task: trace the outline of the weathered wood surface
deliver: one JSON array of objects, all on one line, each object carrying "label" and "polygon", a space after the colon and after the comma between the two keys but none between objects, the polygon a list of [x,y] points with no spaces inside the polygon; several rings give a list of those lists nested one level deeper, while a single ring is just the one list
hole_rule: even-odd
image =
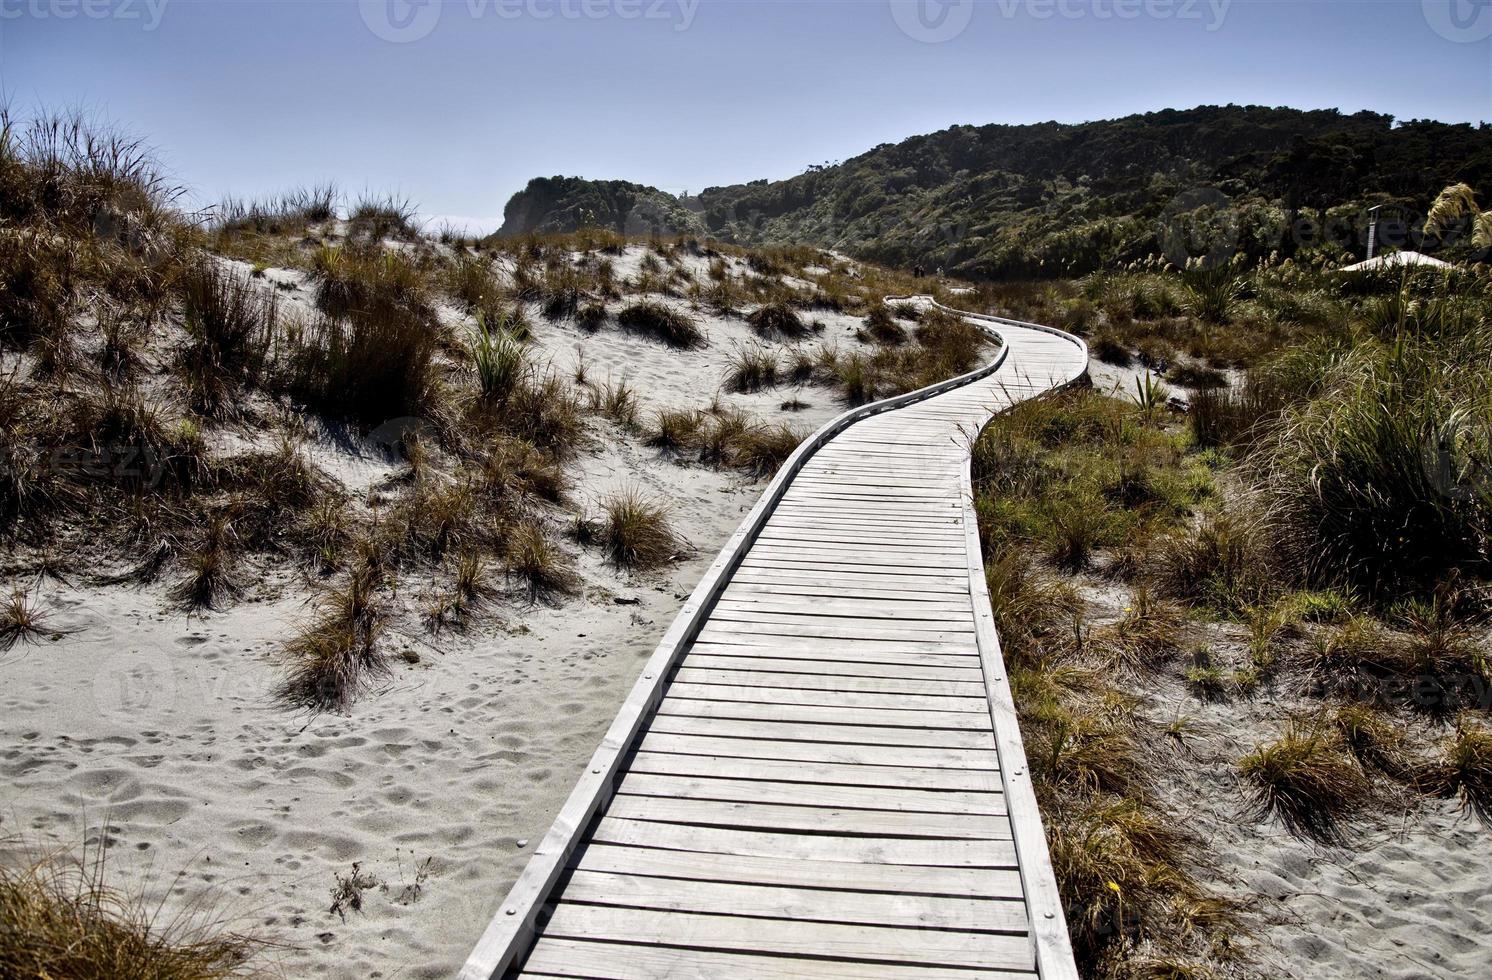
[{"label": "weathered wood surface", "polygon": [[1003,340],[992,366],[921,394],[845,414],[799,449],[714,565],[655,654],[576,789],[466,964],[462,980],[483,980],[512,973],[538,977],[1076,977],[985,589],[970,496],[968,443],[990,416],[1022,399],[1071,383],[1086,371],[1087,349],[1073,337],[1046,328],[964,314]]}]

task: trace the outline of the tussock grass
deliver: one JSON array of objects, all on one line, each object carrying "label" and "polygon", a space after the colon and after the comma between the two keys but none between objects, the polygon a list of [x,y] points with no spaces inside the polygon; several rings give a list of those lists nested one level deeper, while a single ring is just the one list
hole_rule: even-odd
[{"label": "tussock grass", "polygon": [[691,349],[702,345],[705,340],[696,320],[690,315],[658,301],[638,301],[626,306],[616,314],[616,318],[619,325],[628,330],[646,335],[662,341],[672,347],[683,349]]},{"label": "tussock grass", "polygon": [[505,564],[508,576],[522,583],[531,601],[554,596],[574,594],[578,587],[578,578],[570,568],[564,555],[548,534],[537,524],[525,521],[515,529],[507,542]]},{"label": "tussock grass", "polygon": [[726,388],[735,392],[753,392],[776,385],[779,380],[779,361],[776,353],[760,345],[739,348],[733,355],[724,382]]},{"label": "tussock grass", "polygon": [[600,504],[604,517],[598,536],[598,542],[611,562],[619,568],[641,570],[654,568],[674,559],[683,549],[683,545],[669,525],[666,505],[647,498],[638,490],[625,490],[603,499]]},{"label": "tussock grass", "polygon": [[792,307],[786,303],[774,302],[762,306],[747,317],[747,322],[758,335],[767,339],[797,339],[808,334],[810,329]]},{"label": "tussock grass", "polygon": [[1344,747],[1365,771],[1374,770],[1395,778],[1403,777],[1407,771],[1403,751],[1405,731],[1381,713],[1366,705],[1349,703],[1339,705],[1331,712],[1330,719],[1340,736]]},{"label": "tussock grass", "polygon": [[255,961],[267,946],[262,940],[231,931],[225,919],[208,905],[200,903],[192,912],[168,917],[141,893],[121,891],[108,880],[102,848],[95,854],[48,853],[21,867],[0,866],[0,975],[12,978],[46,978],[50,980],[98,980],[129,977],[144,980],[219,980],[256,975]]},{"label": "tussock grass", "polygon": [[330,181],[294,189],[271,197],[249,200],[229,196],[217,204],[212,213],[212,230],[219,235],[241,235],[247,233],[284,236],[304,234],[310,225],[323,223],[336,218],[340,194],[336,185]]},{"label": "tussock grass", "polygon": [[260,380],[269,350],[277,343],[280,329],[278,303],[273,293],[221,266],[215,259],[204,258],[185,275],[181,287],[184,322],[191,339],[180,359],[178,368],[190,394],[194,409],[216,417],[230,408],[236,384],[255,384]]},{"label": "tussock grass", "polygon": [[1492,826],[1492,731],[1469,718],[1463,718],[1457,725],[1454,735],[1443,744],[1439,758],[1417,776],[1416,783],[1423,791],[1436,795],[1456,798],[1486,826]]},{"label": "tussock grass", "polygon": [[527,372],[527,354],[522,341],[511,331],[509,322],[505,319],[489,325],[483,316],[479,316],[470,336],[471,357],[477,373],[479,388],[483,399],[498,403],[505,403]]},{"label": "tussock grass", "polygon": [[420,415],[431,396],[435,382],[434,359],[441,342],[440,330],[428,301],[427,271],[397,251],[364,251],[347,246],[318,251],[312,259],[318,305],[327,315],[305,327],[290,348],[290,381],[292,390],[325,413],[375,424],[400,417]]},{"label": "tussock grass", "polygon": [[890,308],[882,303],[874,306],[864,320],[864,331],[875,343],[890,346],[897,346],[906,342],[908,338],[907,330],[898,323]]},{"label": "tussock grass", "polygon": [[1272,543],[1259,517],[1240,507],[1232,511],[1210,515],[1194,528],[1166,536],[1160,544],[1155,576],[1160,589],[1168,596],[1227,613],[1237,613],[1266,602],[1278,593],[1280,577],[1273,556]]},{"label": "tussock grass", "polygon": [[389,671],[378,643],[388,617],[377,593],[385,574],[378,562],[366,554],[344,581],[323,597],[319,614],[284,647],[285,672],[276,690],[276,699],[282,706],[316,711],[344,711]]},{"label": "tussock grass", "polygon": [[218,609],[227,601],[239,597],[243,590],[243,583],[234,566],[237,539],[232,522],[227,515],[216,515],[202,527],[198,538],[186,556],[188,576],[169,591],[169,598],[187,610]]},{"label": "tussock grass", "polygon": [[1279,739],[1260,746],[1239,760],[1239,771],[1249,785],[1253,807],[1260,818],[1275,817],[1291,832],[1327,844],[1345,843],[1344,822],[1364,811],[1373,798],[1372,786],[1360,766],[1344,744],[1340,731],[1326,724],[1291,721]]},{"label": "tussock grass", "polygon": [[772,476],[806,437],[808,433],[785,423],[752,426],[740,437],[735,462],[736,466],[759,478]]},{"label": "tussock grass", "polygon": [[48,624],[48,617],[41,609],[29,590],[17,587],[12,590],[9,598],[0,609],[0,651],[9,651],[19,642],[31,641],[50,631]]},{"label": "tussock grass", "polygon": [[1182,617],[1179,609],[1155,598],[1146,586],[1140,585],[1134,589],[1121,617],[1116,623],[1094,631],[1093,642],[1111,663],[1122,668],[1138,672],[1153,671],[1164,665],[1179,651]]},{"label": "tussock grass", "polygon": [[417,206],[408,199],[394,194],[376,195],[364,194],[350,208],[347,221],[349,234],[364,236],[374,240],[393,238],[410,239],[420,235]]},{"label": "tussock grass", "polygon": [[635,427],[638,423],[640,404],[635,390],[630,386],[625,378],[614,381],[609,378],[604,382],[594,384],[588,388],[589,405],[592,411],[605,417],[625,428]]},{"label": "tussock grass", "polygon": [[678,453],[697,447],[699,434],[706,421],[702,412],[695,410],[661,409],[654,412],[653,423],[644,440],[647,445],[669,452]]},{"label": "tussock grass", "polygon": [[469,551],[457,556],[448,590],[433,597],[426,609],[424,617],[427,630],[437,634],[448,627],[462,633],[470,628],[479,612],[495,597],[495,590],[488,584],[488,568],[480,553]]}]

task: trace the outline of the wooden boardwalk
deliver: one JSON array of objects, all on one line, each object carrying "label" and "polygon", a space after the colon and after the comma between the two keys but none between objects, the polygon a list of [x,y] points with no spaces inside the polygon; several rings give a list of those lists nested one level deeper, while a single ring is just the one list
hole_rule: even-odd
[{"label": "wooden boardwalk", "polygon": [[964,314],[1004,339],[993,363],[958,380],[848,413],[815,434],[789,461],[695,591],[653,657],[573,794],[462,970],[462,980],[502,977],[689,978],[1076,978],[1076,974],[990,614],[971,501],[968,442],[995,411],[1083,376],[1088,352],[1078,339],[1047,328]]}]

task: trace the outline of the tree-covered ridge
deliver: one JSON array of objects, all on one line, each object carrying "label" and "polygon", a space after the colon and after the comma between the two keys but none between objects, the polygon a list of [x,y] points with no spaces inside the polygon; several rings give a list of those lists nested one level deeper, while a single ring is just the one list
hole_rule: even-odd
[{"label": "tree-covered ridge", "polygon": [[1175,260],[1240,252],[1248,256],[1361,253],[1368,206],[1383,205],[1381,233],[1387,244],[1469,253],[1462,227],[1450,228],[1444,243],[1408,237],[1441,187],[1464,182],[1484,197],[1492,197],[1492,127],[1415,120],[1396,125],[1390,115],[1248,106],[1204,106],[1080,124],[962,126],[877,147],[859,156],[785,180],[708,188],[688,199],[627,182],[556,178],[535,180],[508,203],[503,234],[570,230],[592,224],[623,230],[706,235],[743,244],[810,243],[897,265],[918,262],[981,278],[1076,274],[1161,253]]}]

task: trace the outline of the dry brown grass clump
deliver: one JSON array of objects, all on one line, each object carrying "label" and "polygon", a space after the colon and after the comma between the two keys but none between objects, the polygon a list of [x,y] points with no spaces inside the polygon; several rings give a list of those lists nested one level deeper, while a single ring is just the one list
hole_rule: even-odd
[{"label": "dry brown grass clump", "polygon": [[864,321],[864,331],[875,343],[888,346],[898,346],[905,343],[908,338],[906,329],[898,323],[890,308],[883,303],[874,306]]},{"label": "dry brown grass clump", "polygon": [[207,520],[186,559],[188,576],[169,591],[169,597],[186,610],[218,609],[227,601],[242,594],[243,584],[233,565],[238,542],[232,521],[227,514],[218,514]]},{"label": "dry brown grass clump", "polygon": [[167,919],[143,895],[122,893],[107,882],[101,851],[99,857],[51,854],[21,868],[0,867],[0,976],[22,980],[213,980],[256,975],[252,960],[265,948],[262,941],[229,931],[224,922],[209,911]]},{"label": "dry brown grass clump", "polygon": [[1369,780],[1347,747],[1339,730],[1326,724],[1291,721],[1279,740],[1261,746],[1239,760],[1239,770],[1251,788],[1252,800],[1259,817],[1276,817],[1292,832],[1323,843],[1344,843],[1343,822],[1361,813],[1375,796]]},{"label": "dry brown grass clump", "polygon": [[1112,665],[1137,672],[1154,671],[1175,656],[1179,649],[1183,619],[1179,609],[1154,598],[1146,587],[1142,585],[1134,589],[1121,617],[1117,622],[1093,631],[1092,643]]},{"label": "dry brown grass clump", "polygon": [[576,591],[578,579],[569,566],[565,555],[542,527],[535,523],[527,521],[518,526],[509,537],[506,549],[506,570],[510,579],[517,579],[524,586],[531,601],[558,595],[569,595]]},{"label": "dry brown grass clump", "polygon": [[597,539],[613,564],[620,568],[644,570],[656,567],[672,560],[680,554],[684,546],[669,524],[666,505],[648,499],[635,489],[613,494],[600,503],[605,516]]},{"label": "dry brown grass clump", "polygon": [[38,606],[30,593],[25,589],[18,587],[12,590],[10,597],[0,609],[0,651],[8,651],[19,642],[28,641],[48,632],[47,617]]},{"label": "dry brown grass clump", "polygon": [[724,380],[725,387],[731,391],[744,393],[752,392],[777,385],[779,378],[779,361],[775,352],[758,345],[738,349],[731,359],[731,363]]},{"label": "dry brown grass clump", "polygon": [[1439,758],[1417,775],[1416,784],[1421,790],[1437,796],[1455,797],[1485,825],[1492,826],[1492,731],[1467,717],[1458,722],[1454,735],[1443,744]]},{"label": "dry brown grass clump", "polygon": [[644,441],[648,445],[667,452],[678,453],[697,447],[697,438],[705,422],[704,413],[694,410],[659,409],[655,412],[653,424]]},{"label": "dry brown grass clump", "polygon": [[672,347],[683,349],[691,349],[702,345],[705,339],[694,317],[658,301],[637,301],[623,308],[616,316],[617,321],[623,328],[658,339]]},{"label": "dry brown grass clump", "polygon": [[285,646],[285,674],[277,689],[276,698],[283,706],[320,711],[343,711],[389,669],[377,644],[386,623],[386,614],[377,593],[385,576],[375,557],[366,556],[342,584],[324,597],[319,615]]},{"label": "dry brown grass clump", "polygon": [[786,303],[774,302],[762,306],[747,317],[747,322],[758,335],[768,339],[799,338],[810,332],[810,327],[803,322],[796,310]]},{"label": "dry brown grass clump", "polygon": [[232,396],[237,384],[259,384],[270,352],[278,340],[280,327],[278,303],[274,294],[246,277],[240,276],[223,267],[215,258],[204,256],[186,275],[181,284],[184,324],[191,339],[179,358],[178,370],[188,390],[194,411],[216,417],[232,408]]}]

